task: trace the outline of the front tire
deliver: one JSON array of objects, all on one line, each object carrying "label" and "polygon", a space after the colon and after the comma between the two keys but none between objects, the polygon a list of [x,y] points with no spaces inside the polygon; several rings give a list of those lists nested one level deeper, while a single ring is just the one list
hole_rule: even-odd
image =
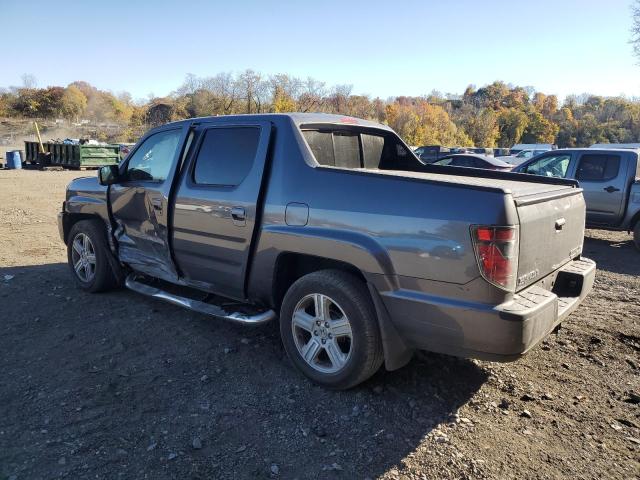
[{"label": "front tire", "polygon": [[374,307],[365,284],[353,274],[336,270],[325,270],[308,274],[297,280],[287,291],[281,307],[280,324],[281,337],[287,354],[296,367],[314,382],[332,389],[348,389],[366,380],[378,370],[383,361],[383,350]]},{"label": "front tire", "polygon": [[68,255],[68,263],[77,286],[81,289],[93,293],[110,290],[119,287],[121,282],[112,269],[113,258],[108,246],[103,223],[99,220],[83,220],[74,224],[69,234],[67,245]]}]

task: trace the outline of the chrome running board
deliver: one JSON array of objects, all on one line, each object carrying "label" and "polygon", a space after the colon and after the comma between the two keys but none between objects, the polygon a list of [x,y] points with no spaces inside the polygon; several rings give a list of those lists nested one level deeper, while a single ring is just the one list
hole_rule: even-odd
[{"label": "chrome running board", "polygon": [[125,283],[126,287],[135,292],[151,297],[164,300],[175,305],[183,307],[193,311],[220,318],[238,323],[256,325],[265,323],[275,318],[275,312],[272,310],[268,310],[254,314],[246,314],[238,312],[229,312],[219,306],[201,301],[192,299],[174,294],[146,284],[136,280],[134,273],[126,277]]}]

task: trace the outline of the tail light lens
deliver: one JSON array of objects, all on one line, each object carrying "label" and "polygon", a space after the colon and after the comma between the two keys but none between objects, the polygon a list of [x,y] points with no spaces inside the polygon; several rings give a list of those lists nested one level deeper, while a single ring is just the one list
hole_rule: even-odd
[{"label": "tail light lens", "polygon": [[519,232],[517,226],[472,226],[471,231],[475,253],[481,274],[488,282],[508,291],[515,291],[518,262],[518,248]]}]

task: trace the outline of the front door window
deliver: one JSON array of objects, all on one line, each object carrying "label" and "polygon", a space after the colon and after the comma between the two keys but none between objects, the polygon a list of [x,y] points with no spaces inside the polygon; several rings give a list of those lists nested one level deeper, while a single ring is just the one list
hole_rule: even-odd
[{"label": "front door window", "polygon": [[556,155],[546,156],[532,162],[523,169],[523,173],[552,177],[565,178],[571,158],[569,154],[558,154]]},{"label": "front door window", "polygon": [[148,181],[162,183],[167,177],[170,171],[175,155],[176,150],[181,137],[181,130],[170,130],[156,133],[147,138],[144,142],[134,153],[128,160],[126,178],[130,181]]}]

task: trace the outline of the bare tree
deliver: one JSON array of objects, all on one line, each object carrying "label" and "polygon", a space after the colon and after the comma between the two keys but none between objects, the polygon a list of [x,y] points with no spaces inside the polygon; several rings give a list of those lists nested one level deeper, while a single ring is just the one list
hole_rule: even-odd
[{"label": "bare tree", "polygon": [[26,74],[21,75],[22,84],[23,88],[27,89],[31,89],[36,88],[37,84],[37,80],[35,76],[33,74],[29,74],[25,73]]},{"label": "bare tree", "polygon": [[632,13],[632,26],[631,30],[632,36],[630,43],[633,45],[634,53],[640,63],[640,0],[635,0],[631,7]]},{"label": "bare tree", "polygon": [[238,96],[238,85],[231,73],[218,73],[215,77],[211,78],[207,85],[210,85],[213,91],[222,102],[222,114],[229,114],[233,113],[239,99]]},{"label": "bare tree", "polygon": [[195,93],[199,89],[201,84],[201,80],[197,76],[192,73],[187,73],[187,74],[183,83],[176,91],[175,94],[178,96],[182,96]]},{"label": "bare tree", "polygon": [[331,107],[332,112],[335,113],[348,114],[348,102],[351,96],[352,89],[352,85],[343,84],[334,86],[330,95],[329,99],[329,103]]},{"label": "bare tree", "polygon": [[238,85],[238,89],[242,97],[245,101],[246,113],[262,113],[264,104],[267,103],[269,92],[269,84],[263,79],[261,74],[250,69],[248,69],[239,75],[236,81]]},{"label": "bare tree", "polygon": [[326,102],[326,97],[327,93],[325,83],[315,80],[309,76],[307,80],[302,83],[299,96],[298,96],[297,100],[300,111],[304,112],[321,111],[324,109]]}]

